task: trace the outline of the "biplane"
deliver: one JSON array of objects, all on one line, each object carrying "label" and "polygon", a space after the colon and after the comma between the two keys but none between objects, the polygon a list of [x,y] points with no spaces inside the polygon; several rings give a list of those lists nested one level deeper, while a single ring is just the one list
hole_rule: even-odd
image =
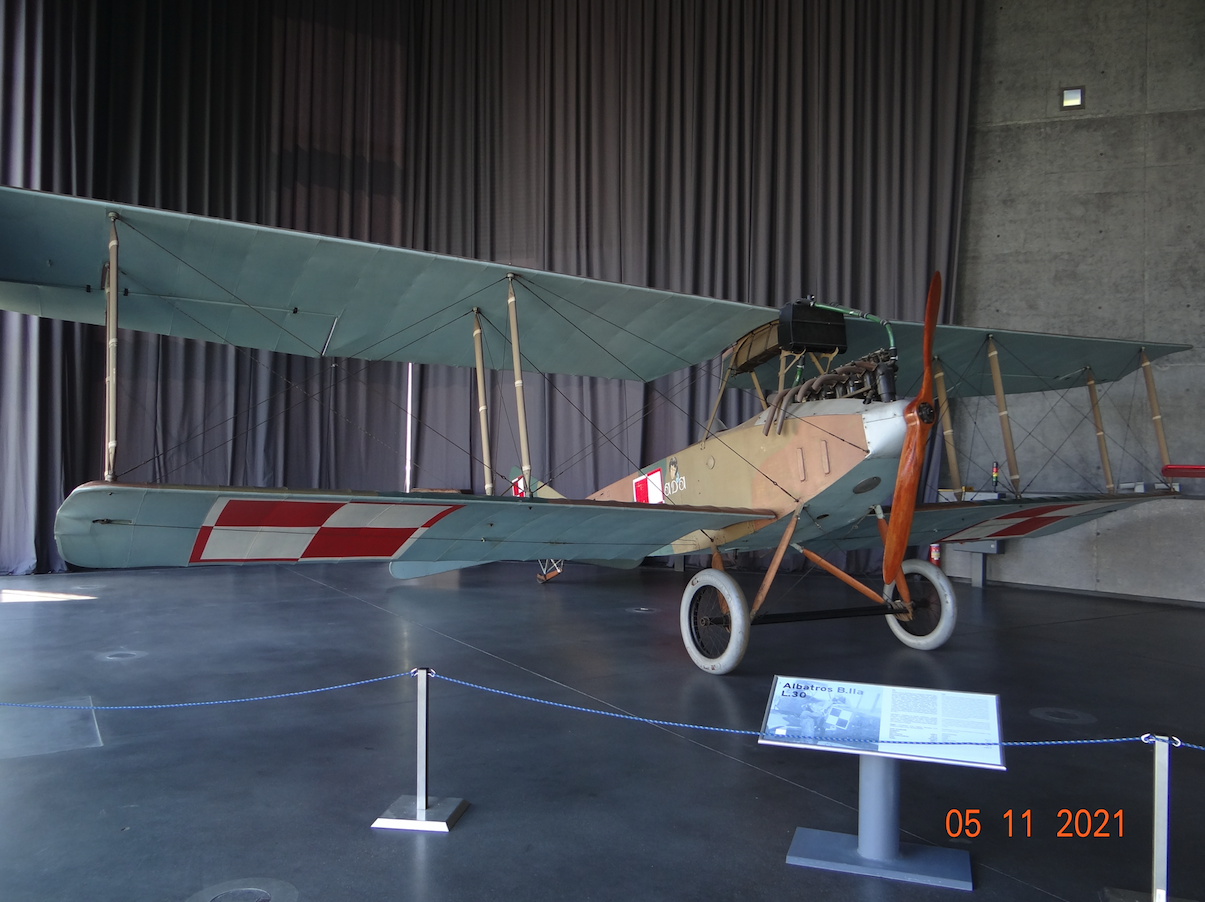
[{"label": "biplane", "polygon": [[[724,674],[741,662],[752,625],[841,616],[883,616],[897,637],[911,648],[934,649],[946,641],[956,624],[955,592],[938,566],[905,556],[910,545],[1056,533],[1160,494],[1118,494],[1108,474],[1105,493],[1038,497],[1022,492],[1008,436],[1007,394],[1084,386],[1114,381],[1186,346],[939,326],[941,276],[929,284],[924,323],[892,323],[849,309],[801,301],[776,309],[267,227],[11,188],[0,188],[0,309],[107,326],[104,480],[76,487],[57,512],[54,534],[63,559],[84,568],[125,568],[280,562],[381,561],[397,578],[412,578],[500,560],[555,562],[553,574],[566,559],[629,568],[649,557],[709,552],[712,565],[694,574],[683,593],[680,620],[685,649],[702,670]],[[115,479],[117,326],[128,329],[304,355],[473,366],[479,399],[484,495],[422,491],[387,493],[122,483]],[[762,410],[735,428],[716,428],[714,412],[699,441],[580,499],[563,498],[531,472],[522,373],[559,373],[645,382],[718,356],[723,361],[722,387],[755,392]],[[1008,481],[1000,496],[917,504],[918,484],[930,434],[937,422],[949,443],[951,399],[995,395],[1009,455]],[[867,596],[869,604],[830,611],[767,614],[762,605],[789,547]],[[483,360],[510,359],[514,376],[521,471],[513,480],[497,479],[491,459]],[[752,602],[723,567],[724,552],[774,550],[769,567]],[[828,562],[828,551],[883,548],[882,582],[869,585]],[[483,320],[508,323],[508,333],[482,329]],[[1164,475],[1197,475],[1174,467]]]}]

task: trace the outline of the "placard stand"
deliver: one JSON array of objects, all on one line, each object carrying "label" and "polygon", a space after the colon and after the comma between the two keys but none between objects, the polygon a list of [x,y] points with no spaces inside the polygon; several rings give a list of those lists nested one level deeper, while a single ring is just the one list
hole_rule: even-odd
[{"label": "placard stand", "polygon": [[371,825],[375,828],[428,832],[449,832],[467,808],[467,801],[457,798],[429,799],[427,787],[428,732],[428,694],[429,668],[418,668],[415,675],[417,682],[417,795],[402,795]]},{"label": "placard stand", "polygon": [[885,878],[933,886],[972,890],[970,855],[968,851],[899,842],[899,760],[879,755],[859,754],[859,831],[857,836],[801,827],[797,829],[786,859],[792,865]]}]

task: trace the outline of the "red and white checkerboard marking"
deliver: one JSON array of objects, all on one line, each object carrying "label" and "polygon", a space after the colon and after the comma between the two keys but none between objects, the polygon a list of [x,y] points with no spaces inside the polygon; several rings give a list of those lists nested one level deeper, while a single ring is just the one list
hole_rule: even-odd
[{"label": "red and white checkerboard marking", "polygon": [[281,562],[359,560],[391,560],[399,557],[426,529],[462,506],[419,503],[357,502],[219,498],[212,506],[197,535],[189,563]]},{"label": "red and white checkerboard marking", "polygon": [[663,481],[662,469],[658,468],[642,476],[635,478],[633,482],[633,494],[635,502],[642,503],[660,504],[664,502]]},{"label": "red and white checkerboard marking", "polygon": [[1032,535],[1067,518],[1081,516],[1116,506],[1113,502],[1058,504],[1034,507],[1002,515],[971,526],[944,538],[942,542],[953,542],[1022,537]]}]

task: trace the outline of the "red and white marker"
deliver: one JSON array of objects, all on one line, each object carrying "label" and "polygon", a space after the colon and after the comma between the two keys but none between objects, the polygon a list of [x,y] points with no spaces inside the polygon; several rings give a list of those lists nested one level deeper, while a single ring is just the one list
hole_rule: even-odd
[{"label": "red and white marker", "polygon": [[397,558],[426,530],[462,505],[408,503],[238,499],[220,498],[213,505],[197,535],[189,563],[282,562],[360,560],[391,560]]}]

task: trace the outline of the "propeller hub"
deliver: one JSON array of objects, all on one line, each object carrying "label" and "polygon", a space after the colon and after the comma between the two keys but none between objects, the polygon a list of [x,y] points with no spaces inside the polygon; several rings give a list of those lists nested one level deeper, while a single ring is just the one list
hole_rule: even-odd
[{"label": "propeller hub", "polygon": [[919,419],[922,423],[929,425],[933,424],[936,418],[935,409],[929,402],[921,402],[917,407],[916,411]]}]

